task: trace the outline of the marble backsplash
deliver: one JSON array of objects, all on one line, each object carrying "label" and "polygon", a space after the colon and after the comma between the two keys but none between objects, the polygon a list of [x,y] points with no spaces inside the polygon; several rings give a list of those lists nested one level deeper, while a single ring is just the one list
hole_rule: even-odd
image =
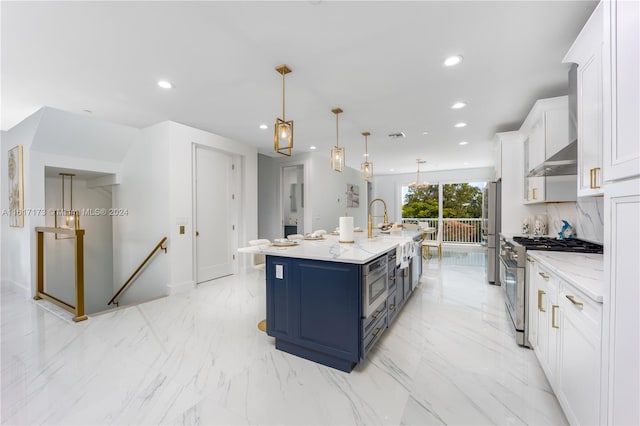
[{"label": "marble backsplash", "polygon": [[547,204],[548,227],[548,234],[556,237],[562,227],[562,219],[567,220],[575,229],[576,233],[576,237],[582,239],[603,244],[604,238],[604,197],[580,197],[577,202],[557,203],[551,203]]}]

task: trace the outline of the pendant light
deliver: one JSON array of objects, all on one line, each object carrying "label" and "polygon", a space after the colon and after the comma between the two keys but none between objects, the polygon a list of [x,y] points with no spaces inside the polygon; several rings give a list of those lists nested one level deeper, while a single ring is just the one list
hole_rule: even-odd
[{"label": "pendant light", "polygon": [[370,134],[370,132],[363,132],[362,134],[365,138],[365,161],[361,164],[361,168],[363,177],[366,181],[370,181],[373,176],[373,163],[369,162],[368,151],[368,137]]},{"label": "pendant light", "polygon": [[[79,216],[77,210],[73,210],[73,177],[76,174],[68,173],[58,173],[61,177],[61,208],[56,213],[54,217],[55,224],[54,225],[55,228],[63,228],[76,230],[79,229]],[[65,178],[69,177],[69,209],[65,209]],[[64,236],[61,234],[56,234],[55,238],[59,239],[74,238],[72,237]],[[57,219],[60,215],[60,220]]]},{"label": "pendant light", "polygon": [[285,114],[285,75],[291,72],[291,68],[284,64],[276,67],[276,71],[282,75],[282,105],[283,111],[282,118],[277,118],[274,127],[274,150],[279,153],[291,157],[293,145],[293,121],[286,121]]},{"label": "pendant light", "polygon": [[420,189],[424,189],[428,188],[429,184],[427,182],[421,183],[420,180],[420,164],[422,164],[426,163],[426,161],[418,158],[416,161],[418,165],[417,168],[417,176],[416,181],[411,183],[408,185],[410,189],[415,190]]},{"label": "pendant light", "polygon": [[330,164],[332,169],[339,172],[343,172],[345,161],[345,153],[344,148],[339,147],[338,126],[338,120],[339,114],[343,112],[343,110],[339,108],[332,109],[332,111],[336,116],[336,145],[330,151]]}]

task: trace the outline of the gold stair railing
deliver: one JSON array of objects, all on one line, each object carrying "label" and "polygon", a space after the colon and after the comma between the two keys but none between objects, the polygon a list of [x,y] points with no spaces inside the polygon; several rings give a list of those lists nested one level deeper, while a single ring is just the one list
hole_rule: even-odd
[{"label": "gold stair railing", "polygon": [[148,262],[159,250],[163,250],[167,254],[167,248],[163,246],[167,239],[165,235],[138,267],[131,275],[115,294],[112,298],[108,303],[108,306],[115,303],[118,307],[118,300],[121,295],[127,290],[129,285],[131,284],[138,274],[144,267]]},{"label": "gold stair railing", "polygon": [[[88,318],[85,314],[84,297],[84,248],[83,239],[85,231],[82,229],[75,229],[48,227],[36,227],[37,237],[37,290],[34,300],[45,299],[75,314],[73,321],[77,322],[85,320]],[[75,241],[75,306],[69,304],[51,295],[47,294],[44,290],[44,233],[49,233],[70,235]]]}]

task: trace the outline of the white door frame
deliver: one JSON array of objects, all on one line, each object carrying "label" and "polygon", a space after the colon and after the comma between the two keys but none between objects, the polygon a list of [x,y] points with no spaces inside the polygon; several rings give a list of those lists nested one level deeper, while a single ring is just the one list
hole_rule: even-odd
[{"label": "white door frame", "polygon": [[192,272],[193,282],[197,284],[197,243],[195,234],[197,226],[197,187],[196,180],[197,176],[196,163],[196,158],[197,148],[215,151],[232,157],[232,161],[235,169],[232,178],[231,187],[234,194],[236,202],[231,213],[232,220],[235,224],[235,234],[232,235],[233,267],[232,274],[236,275],[239,271],[239,257],[236,250],[239,248],[240,228],[242,217],[242,206],[244,197],[241,192],[242,186],[244,163],[242,156],[231,152],[215,148],[202,144],[192,143],[191,167],[192,175],[192,254]]},{"label": "white door frame", "polygon": [[278,189],[279,197],[279,226],[280,232],[284,232],[284,193],[283,189],[284,175],[284,168],[295,166],[303,166],[304,185],[302,194],[304,202],[303,215],[304,230],[298,230],[298,233],[312,232],[313,225],[312,220],[312,212],[310,206],[310,177],[310,160],[293,159],[293,160],[284,161],[280,163],[279,178],[279,185]]}]

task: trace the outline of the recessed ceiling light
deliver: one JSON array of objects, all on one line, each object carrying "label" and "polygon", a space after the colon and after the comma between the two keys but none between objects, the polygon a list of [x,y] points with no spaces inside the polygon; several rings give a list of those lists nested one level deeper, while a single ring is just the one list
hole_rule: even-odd
[{"label": "recessed ceiling light", "polygon": [[460,122],[456,124],[455,123],[454,127],[459,128],[461,128],[467,126],[467,123],[461,122]]},{"label": "recessed ceiling light", "polygon": [[316,146],[310,146],[310,150],[315,150],[316,148]]},{"label": "recessed ceiling light", "polygon": [[466,141],[463,141],[459,142],[459,145],[466,145],[469,143]]},{"label": "recessed ceiling light", "polygon": [[429,134],[429,132],[427,131],[423,131],[422,134],[425,135]]},{"label": "recessed ceiling light", "polygon": [[392,172],[396,170],[394,168],[390,168],[392,169],[390,169],[388,170]]},{"label": "recessed ceiling light", "polygon": [[452,56],[445,59],[444,64],[446,66],[453,66],[459,64],[462,60],[463,59],[462,56],[458,55],[454,56]]},{"label": "recessed ceiling light", "polygon": [[455,103],[450,107],[453,109],[459,109],[463,108],[468,104],[465,102],[460,101]]},{"label": "recessed ceiling light", "polygon": [[464,162],[464,165],[469,165],[469,162]]},{"label": "recessed ceiling light", "polygon": [[259,128],[265,130],[263,129],[268,129],[268,125],[266,124],[261,124],[260,123]]},{"label": "recessed ceiling light", "polygon": [[163,80],[157,82],[158,86],[165,89],[169,89],[173,88],[173,84],[167,81]]}]

